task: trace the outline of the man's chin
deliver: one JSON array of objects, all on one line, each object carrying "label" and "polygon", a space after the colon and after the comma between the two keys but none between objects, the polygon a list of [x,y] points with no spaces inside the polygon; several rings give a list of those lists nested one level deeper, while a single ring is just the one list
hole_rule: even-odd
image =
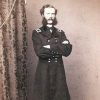
[{"label": "man's chin", "polygon": [[53,24],[53,21],[47,21],[47,24]]}]

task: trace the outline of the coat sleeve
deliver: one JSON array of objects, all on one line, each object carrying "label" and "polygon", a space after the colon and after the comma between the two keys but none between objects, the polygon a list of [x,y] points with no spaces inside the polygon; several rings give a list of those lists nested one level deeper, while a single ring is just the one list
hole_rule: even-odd
[{"label": "coat sleeve", "polygon": [[33,30],[32,35],[33,46],[36,54],[38,57],[46,59],[44,58],[50,58],[52,55],[52,51],[51,53],[50,49],[46,48],[43,47],[42,42],[39,36],[40,32],[39,34],[36,30]]},{"label": "coat sleeve", "polygon": [[[61,42],[59,42],[58,47],[59,51],[58,52],[64,56],[66,57],[69,56],[72,50],[72,43],[71,45],[68,39],[67,39],[64,32],[62,30],[61,35]],[[64,41],[68,41],[68,43],[64,44],[63,43]]]}]

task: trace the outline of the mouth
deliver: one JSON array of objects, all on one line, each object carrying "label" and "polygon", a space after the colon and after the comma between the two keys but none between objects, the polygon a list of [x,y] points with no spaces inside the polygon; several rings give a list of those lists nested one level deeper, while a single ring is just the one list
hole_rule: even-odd
[{"label": "mouth", "polygon": [[48,19],[48,21],[53,21],[53,19]]},{"label": "mouth", "polygon": [[51,19],[47,20],[50,21],[54,21]]}]

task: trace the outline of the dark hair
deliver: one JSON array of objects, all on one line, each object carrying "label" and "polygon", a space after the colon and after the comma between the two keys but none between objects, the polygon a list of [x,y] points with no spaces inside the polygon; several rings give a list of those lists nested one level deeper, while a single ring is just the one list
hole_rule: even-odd
[{"label": "dark hair", "polygon": [[43,15],[44,13],[44,9],[47,8],[54,8],[55,10],[55,14],[57,14],[57,9],[53,6],[49,4],[47,4],[43,6],[40,10],[40,14]]},{"label": "dark hair", "polygon": [[[43,26],[46,26],[47,24],[47,19],[46,21],[45,16],[42,21]],[[55,19],[53,21],[53,25],[57,25],[58,22],[55,16]]]}]

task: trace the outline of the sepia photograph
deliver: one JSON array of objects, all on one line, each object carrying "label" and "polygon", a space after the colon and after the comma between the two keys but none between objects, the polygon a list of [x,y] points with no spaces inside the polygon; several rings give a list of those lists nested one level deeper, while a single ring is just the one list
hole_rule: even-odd
[{"label": "sepia photograph", "polygon": [[100,4],[100,0],[0,0],[0,100],[99,100],[100,96],[100,45]]}]

